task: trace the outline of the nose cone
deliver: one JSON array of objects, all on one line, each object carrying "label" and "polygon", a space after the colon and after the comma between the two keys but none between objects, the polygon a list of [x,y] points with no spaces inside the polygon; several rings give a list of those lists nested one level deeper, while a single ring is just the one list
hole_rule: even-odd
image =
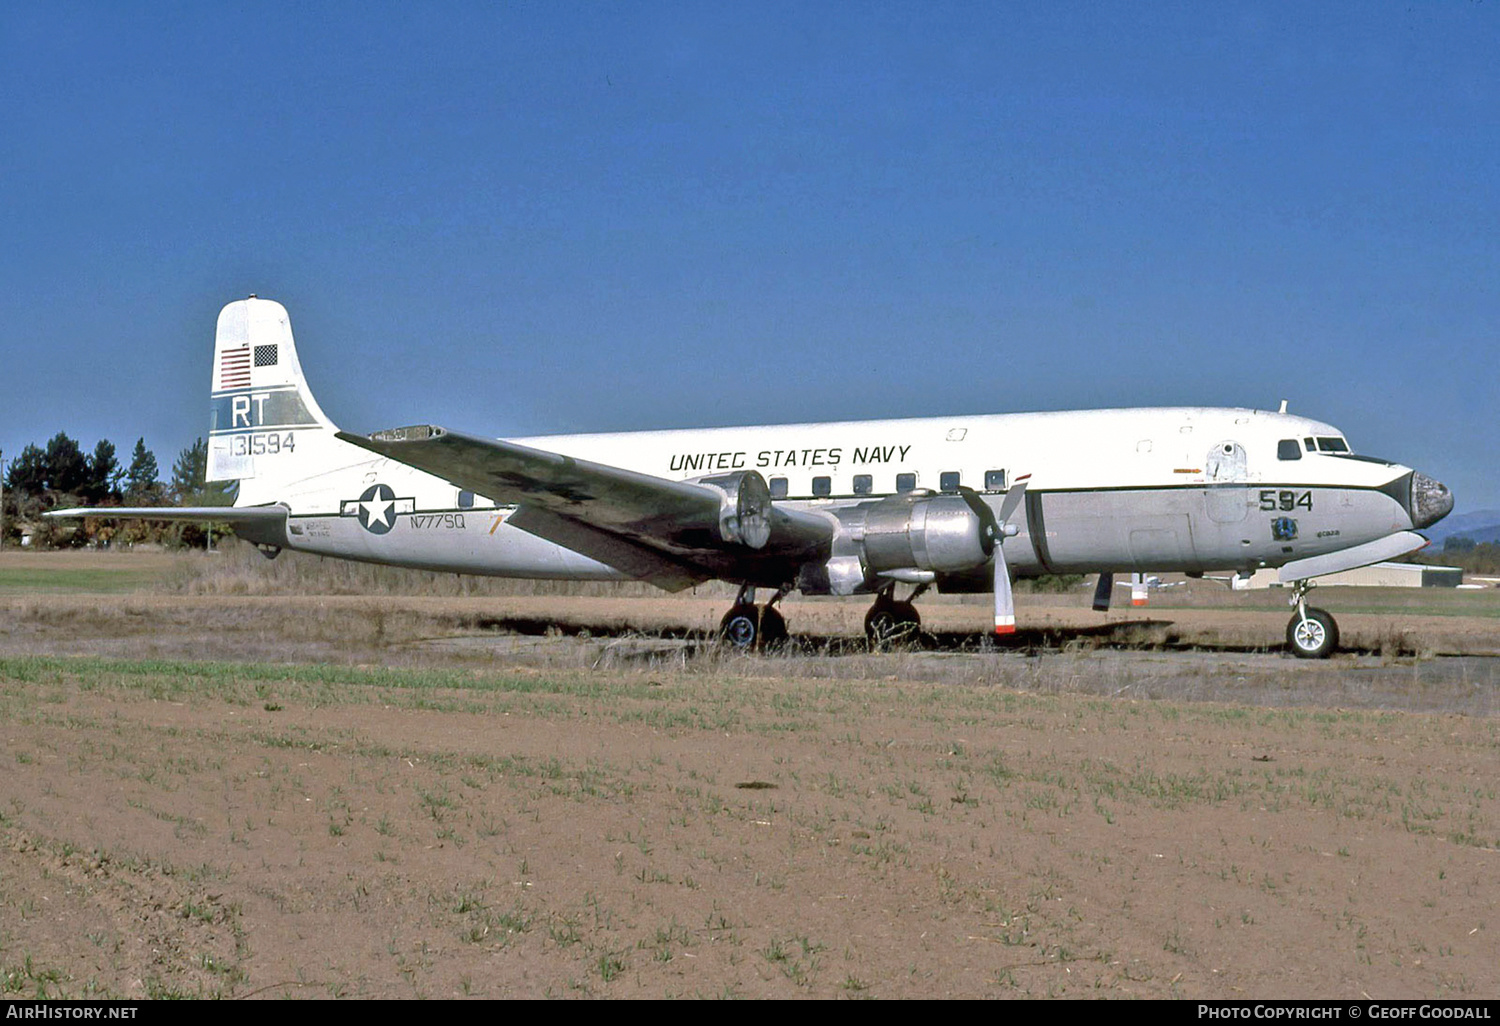
[{"label": "nose cone", "polygon": [[1446,486],[1439,482],[1419,473],[1413,473],[1411,487],[1410,509],[1413,526],[1418,529],[1428,527],[1442,519],[1451,512],[1454,504],[1452,494]]}]

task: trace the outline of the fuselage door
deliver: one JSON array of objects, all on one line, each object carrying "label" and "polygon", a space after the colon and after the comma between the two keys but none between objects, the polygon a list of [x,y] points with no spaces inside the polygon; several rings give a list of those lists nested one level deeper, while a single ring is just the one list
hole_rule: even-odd
[{"label": "fuselage door", "polygon": [[1204,465],[1207,510],[1211,520],[1218,523],[1237,523],[1245,519],[1249,504],[1247,455],[1244,446],[1232,440],[1225,440],[1212,447],[1206,457]]}]

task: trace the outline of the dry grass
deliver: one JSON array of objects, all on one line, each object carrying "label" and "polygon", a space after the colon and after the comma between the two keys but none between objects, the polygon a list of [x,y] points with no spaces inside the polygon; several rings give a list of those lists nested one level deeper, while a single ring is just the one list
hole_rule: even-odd
[{"label": "dry grass", "polygon": [[7,799],[0,814],[0,971],[10,994],[112,997],[236,996],[1259,997],[1455,997],[1491,994],[1500,980],[1491,940],[1500,803],[1488,778],[1500,742],[1492,719],[1104,698],[1079,693],[1084,678],[1131,676],[1086,652],[1002,663],[1002,682],[923,683],[921,653],[869,657],[889,674],[821,681],[784,675],[801,660],[721,658],[670,673],[661,665],[562,669],[520,665],[338,666],[38,657],[0,658],[0,720],[8,740]]},{"label": "dry grass", "polygon": [[[526,580],[441,573],[335,559],[286,550],[268,561],[251,546],[230,539],[215,554],[183,553],[159,583],[162,590],[179,594],[235,596],[330,595],[374,595],[422,597],[543,596],[663,597],[664,593],[650,585],[636,582],[583,582]],[[734,595],[733,587],[712,581],[682,594],[687,596]]]},{"label": "dry grass", "polygon": [[[297,593],[298,577],[316,570],[244,554],[164,561],[167,588],[0,596],[0,714],[7,785],[0,807],[0,985],[7,996],[771,996],[1453,997],[1492,994],[1500,980],[1493,939],[1500,808],[1492,773],[1500,747],[1497,659],[1413,657],[1434,618],[1349,617],[1348,631],[1373,639],[1369,653],[1311,665],[1273,651],[1286,612],[1184,609],[1104,616],[1043,596],[1024,596],[1022,644],[998,650],[983,636],[984,605],[924,601],[931,645],[871,654],[858,641],[862,602],[789,602],[802,643],[769,655],[742,656],[710,643],[725,597],[441,593],[452,579],[377,569],[371,594]],[[270,594],[234,594],[235,580],[286,573]],[[1215,633],[1215,647],[1180,647]]]}]

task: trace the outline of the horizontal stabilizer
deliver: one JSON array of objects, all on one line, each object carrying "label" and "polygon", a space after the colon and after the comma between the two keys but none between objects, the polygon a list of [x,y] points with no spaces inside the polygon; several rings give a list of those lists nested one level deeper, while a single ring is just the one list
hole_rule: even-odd
[{"label": "horizontal stabilizer", "polygon": [[288,509],[281,505],[246,507],[220,506],[190,507],[78,507],[49,511],[43,515],[49,518],[129,518],[165,521],[219,522],[231,524],[244,539],[260,544],[285,547]]},{"label": "horizontal stabilizer", "polygon": [[1406,530],[1378,540],[1331,553],[1292,561],[1279,568],[1279,581],[1284,584],[1358,568],[1385,561],[1426,546],[1429,542],[1423,536]]},{"label": "horizontal stabilizer", "polygon": [[50,511],[42,515],[48,518],[135,518],[161,520],[197,521],[211,520],[234,523],[284,523],[288,513],[286,507],[277,505],[254,507],[212,506],[198,507],[77,507]]}]

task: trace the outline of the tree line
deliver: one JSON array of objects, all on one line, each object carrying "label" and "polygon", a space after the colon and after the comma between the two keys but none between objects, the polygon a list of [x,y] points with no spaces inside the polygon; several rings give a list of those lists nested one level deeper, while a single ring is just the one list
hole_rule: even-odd
[{"label": "tree line", "polygon": [[1429,564],[1459,566],[1469,575],[1500,576],[1500,543],[1479,541],[1464,535],[1448,536],[1439,552],[1424,550],[1415,557],[1416,561]]},{"label": "tree line", "polygon": [[202,525],[159,521],[49,520],[41,516],[49,510],[83,505],[105,507],[133,506],[224,505],[232,503],[233,484],[206,482],[207,442],[201,437],[179,454],[167,481],[160,480],[159,463],[142,438],[136,441],[128,466],[121,463],[114,443],[102,438],[89,453],[75,440],[61,431],[43,446],[28,444],[7,466],[4,481],[4,531],[0,543],[18,543],[23,534],[30,534],[34,545],[49,547],[103,543],[157,542],[173,545],[204,545],[207,537]]}]

